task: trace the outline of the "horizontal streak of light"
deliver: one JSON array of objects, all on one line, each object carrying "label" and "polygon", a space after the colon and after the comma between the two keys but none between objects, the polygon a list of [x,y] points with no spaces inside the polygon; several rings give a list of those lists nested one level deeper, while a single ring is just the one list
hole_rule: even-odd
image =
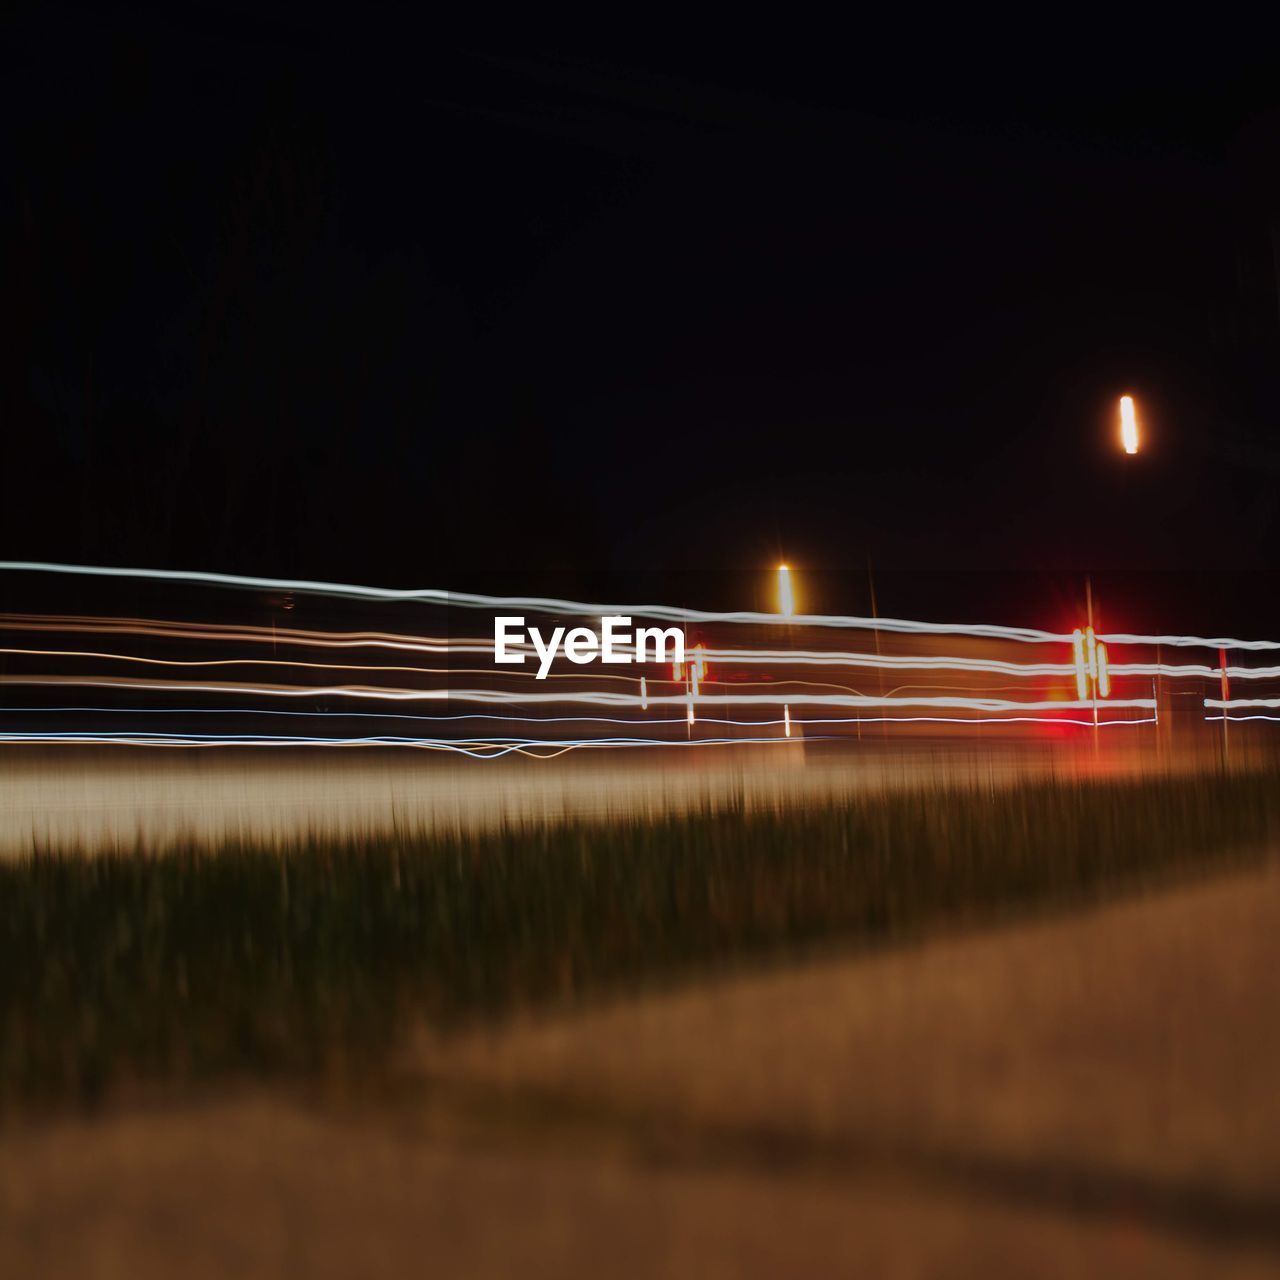
[{"label": "horizontal streak of light", "polygon": [[[331,697],[399,701],[458,702],[505,705],[521,705],[554,703],[628,707],[640,705],[640,695],[599,691],[556,691],[538,692],[467,689],[406,690],[364,686],[319,686],[251,685],[221,682],[148,681],[124,677],[115,678],[2,676],[0,685],[55,687],[123,688],[220,694],[230,692],[252,696],[293,697]],[[1087,700],[1024,701],[947,696],[892,698],[844,694],[767,693],[717,694],[698,703],[713,706],[783,705],[789,703],[815,706],[864,707],[926,707],[993,711],[1068,710],[1091,710],[1095,704]],[[690,698],[683,694],[650,694],[649,705],[686,706]],[[1152,699],[1109,699],[1107,705],[1114,708],[1155,709]]]},{"label": "horizontal streak of light", "polygon": [[[503,597],[429,589],[388,589],[350,584],[192,571],[74,565],[31,561],[0,561],[0,571],[33,572],[81,576],[190,583],[222,587],[279,590],[351,598],[425,603],[446,606],[590,615],[621,614],[646,619],[686,622],[747,623],[766,626],[806,626],[874,630],[915,634],[955,634],[1032,643],[1070,643],[1071,634],[989,624],[948,623],[934,624],[901,619],[832,615],[800,615],[789,617],[755,611],[716,612],[661,605],[608,605],[542,597]],[[1166,635],[1160,636],[1112,633],[1097,637],[1109,645],[1129,644],[1262,650],[1280,650],[1280,642]]]},{"label": "horizontal streak of light", "polygon": [[1131,645],[1177,647],[1202,647],[1259,651],[1280,650],[1280,641],[1257,640],[1253,641],[1230,638],[1209,638],[1193,636],[1159,635],[1142,635],[1130,633],[1098,634],[1097,639],[1110,645],[1125,644]]},{"label": "horizontal streak of light", "polygon": [[[789,692],[714,696],[695,700],[700,707],[733,706],[782,706],[787,704],[852,708],[909,707],[968,709],[979,711],[1056,711],[1091,710],[1095,704],[1088,700],[1053,700],[1033,701],[947,696],[921,697],[879,697],[870,695],[793,693]],[[638,697],[626,694],[577,692],[513,693],[476,689],[447,691],[447,701],[508,705],[550,703],[579,703],[614,706],[638,706]],[[1106,704],[1110,708],[1155,710],[1154,699],[1109,699]],[[684,706],[688,700],[686,695],[650,694],[649,705]]]},{"label": "horizontal streak of light", "polygon": [[1280,697],[1271,699],[1204,699],[1205,708],[1223,709],[1260,708],[1275,709],[1280,708]]},{"label": "horizontal streak of light", "polygon": [[949,670],[1025,677],[1070,675],[1074,667],[1069,663],[1019,663],[994,659],[913,655],[878,655],[871,653],[828,651],[763,649],[727,649],[719,650],[708,648],[704,656],[709,663],[782,664],[860,667],[889,670]]},{"label": "horizontal streak of light", "polygon": [[928,624],[902,619],[828,615],[799,615],[788,617],[755,611],[716,612],[661,605],[607,605],[544,597],[504,597],[430,589],[387,589],[351,584],[190,571],[75,565],[26,561],[0,561],[0,571],[32,572],[198,584],[223,587],[276,590],[341,597],[432,604],[448,606],[596,616],[615,615],[679,622],[716,622],[798,626],[806,625],[923,634],[957,634],[1031,642],[1066,642],[1070,636],[1028,628],[1016,628],[987,624]]},{"label": "horizontal streak of light", "polygon": [[[639,726],[685,723],[686,718],[564,716],[513,716],[508,713],[491,713],[479,712],[454,715],[426,715],[402,712],[322,711],[288,708],[204,707],[180,708],[67,706],[69,707],[0,708],[0,714],[41,715],[58,713],[153,715],[212,715],[228,717],[246,715],[292,718],[307,717],[338,720],[361,719],[394,720],[437,723],[473,720],[485,720],[535,724],[568,723],[594,723],[633,724]],[[767,722],[725,720],[712,722],[744,725]]]},{"label": "horizontal streak of light", "polygon": [[[707,662],[759,665],[842,666],[888,670],[931,670],[1004,675],[1018,678],[1067,677],[1074,671],[1072,663],[1020,663],[991,659],[870,654],[846,652],[730,649],[705,651]],[[8,647],[0,649],[0,653],[19,656],[51,656],[113,660],[167,666],[270,665],[316,669],[419,672],[435,675],[444,671],[481,673],[481,669],[416,667],[376,664],[347,664],[261,658],[187,660],[166,659],[97,651]],[[1178,678],[1218,678],[1222,668],[1197,664],[1129,663],[1110,665],[1111,675]],[[493,653],[493,645],[477,640],[474,644],[399,643],[382,647],[448,654]],[[1226,667],[1229,679],[1280,679],[1280,667]],[[195,631],[171,633],[178,638],[270,640],[270,633],[259,636],[204,634]],[[365,647],[383,643],[370,640],[351,641],[335,641],[332,647]],[[532,670],[494,669],[497,676],[532,677]],[[308,646],[330,647],[324,639],[292,640]],[[598,673],[595,678],[634,681],[640,678]],[[550,678],[577,677],[582,673],[552,673]],[[619,645],[620,653],[634,653],[634,649]],[[71,630],[51,626],[40,630]],[[111,629],[94,627],[95,634]],[[307,633],[314,638],[326,633]],[[712,679],[708,684],[726,683]]]},{"label": "horizontal streak of light", "polygon": [[168,620],[118,619],[91,616],[11,614],[0,616],[4,630],[82,634],[114,634],[213,641],[238,641],[263,644],[339,648],[371,647],[440,653],[453,652],[493,652],[492,640],[483,638],[421,637],[396,633],[362,631],[334,632],[241,624],[191,623]]},{"label": "horizontal streak of light", "polygon": [[[2,630],[62,634],[106,634],[199,640],[211,642],[240,641],[248,643],[330,648],[373,647],[440,653],[493,653],[492,637],[422,636],[393,632],[308,630],[270,625],[228,624],[78,615],[19,614],[0,614]],[[536,651],[530,643],[509,646],[535,656]]]},{"label": "horizontal streak of light", "polygon": [[0,745],[32,745],[55,742],[61,745],[113,745],[143,747],[289,747],[298,746],[336,748],[391,747],[447,751],[485,759],[516,752],[540,759],[552,758],[544,753],[549,749],[559,754],[576,749],[704,747],[708,746],[789,745],[782,737],[743,737],[678,740],[659,742],[645,738],[582,739],[562,740],[522,739],[457,740],[382,736],[340,739],[323,737],[148,734],[140,735],[76,733],[35,735],[0,733]]},{"label": "horizontal streak of light", "polygon": [[[889,670],[954,671],[959,673],[1008,675],[1019,679],[1069,677],[1074,669],[1072,663],[1020,663],[991,659],[870,654],[847,652],[732,649],[706,651],[707,662],[759,665],[785,665],[863,668]],[[9,647],[0,649],[0,653],[18,656],[53,656],[113,660],[166,666],[271,665],[314,669],[419,672],[426,674],[453,673],[489,674],[488,668],[440,668],[374,664],[345,664],[262,658],[188,660],[166,659],[100,651]],[[1110,665],[1112,675],[1177,678],[1219,678],[1222,668],[1199,664],[1131,663]],[[493,644],[477,641],[471,644],[435,643],[387,645],[383,647],[449,654],[493,653]],[[1229,679],[1280,679],[1280,667],[1226,667]],[[291,642],[312,647],[367,647],[381,642],[336,640],[332,646],[319,638]],[[178,638],[269,640],[268,636],[208,635],[193,631],[172,633]],[[493,675],[532,678],[533,670],[494,669]],[[593,672],[594,678],[634,682],[640,678]],[[581,678],[582,672],[550,673],[548,678]],[[705,683],[722,687],[727,682],[711,678]],[[49,627],[40,630],[63,631],[71,628]],[[635,650],[620,646],[618,651],[631,654]],[[111,628],[94,628],[96,634]]]},{"label": "horizontal streak of light", "polygon": [[[582,679],[582,672],[550,672],[543,678],[531,669],[516,671],[489,668],[425,667],[384,664],[355,664],[306,661],[298,659],[275,659],[262,657],[213,659],[171,659],[93,651],[15,648],[0,648],[0,654],[20,656],[44,656],[98,659],[168,667],[191,667],[266,666],[329,671],[352,671],[430,675],[492,675],[552,679]],[[635,683],[639,678],[593,672],[594,679]]]},{"label": "horizontal streak of light", "polygon": [[[817,718],[800,720],[793,717],[792,724],[819,725],[863,725],[883,723],[922,724],[956,724],[961,725],[1029,723],[1045,725],[1075,725],[1091,728],[1095,725],[1092,719],[1075,719],[1070,717],[1009,715],[988,717],[892,716],[843,718],[835,719]],[[1099,719],[1098,727],[1139,725],[1158,723],[1154,717]],[[737,723],[716,721],[708,719],[707,723]],[[1106,706],[1116,706],[1114,702],[1107,702]],[[1154,710],[1154,703],[1146,709]],[[699,722],[705,722],[700,715]],[[775,720],[772,724],[782,724]]]},{"label": "horizontal streak of light", "polygon": [[384,672],[395,672],[415,674],[447,674],[467,670],[475,674],[489,674],[489,668],[462,669],[447,667],[435,668],[381,664],[350,664],[331,662],[315,662],[296,659],[275,659],[262,657],[211,659],[172,659],[94,651],[16,648],[0,647],[0,654],[18,656],[45,656],[103,660],[172,667],[268,666],[318,670]]},{"label": "horizontal streak of light", "polygon": [[[980,674],[996,674],[1019,678],[1046,678],[1069,677],[1074,673],[1074,663],[1020,663],[1002,660],[953,657],[928,657],[912,655],[883,655],[843,652],[768,650],[707,650],[707,660],[711,662],[752,664],[842,666],[888,670],[938,670]],[[1222,668],[1203,664],[1135,663],[1112,663],[1108,664],[1111,675],[1178,678],[1219,678]],[[1227,676],[1232,679],[1280,679],[1280,666],[1260,667],[1227,667]]]},{"label": "horizontal streak of light", "polygon": [[[1170,678],[1220,678],[1223,668],[1197,664],[1152,664],[1134,663],[1124,664],[1110,663],[1109,668],[1111,675],[1153,676],[1157,675]],[[1280,667],[1239,667],[1227,666],[1226,673],[1230,679],[1269,679],[1280,678]]]},{"label": "horizontal streak of light", "polygon": [[[568,749],[634,747],[667,749],[674,747],[753,744],[796,745],[781,737],[727,737],[664,741],[642,738],[515,739],[477,739],[461,740],[381,735],[353,738],[294,735],[240,735],[147,733],[117,734],[68,731],[43,733],[0,733],[0,745],[27,745],[31,744],[165,746],[311,746],[337,748],[392,746],[435,749],[464,752],[534,748],[559,748]],[[980,722],[994,724],[1021,723],[1071,724],[1092,728],[1092,720],[1045,720],[1032,717],[998,717]],[[895,722],[971,724],[975,721],[941,717],[933,718],[909,718]],[[1115,727],[1150,723],[1154,720],[1099,720],[1099,727]],[[876,719],[830,723],[880,723]]]},{"label": "horizontal streak of light", "polygon": [[[738,650],[706,651],[706,661],[760,665],[843,666],[891,670],[940,670],[1028,677],[1052,677],[1071,673],[1071,664],[1022,664],[999,660],[848,653],[776,650]],[[174,666],[273,665],[339,670],[371,670],[439,672],[434,668],[306,662],[301,660],[256,658],[189,660],[164,659],[97,651],[57,649],[0,648],[0,653],[23,656],[52,656],[101,659]],[[399,645],[395,648],[420,648],[433,653],[493,653],[492,642],[471,645],[451,643],[438,647]],[[206,635],[195,632],[175,632],[173,638],[196,639],[249,639],[255,642],[268,642],[270,634],[255,637]],[[535,675],[529,668],[515,669],[495,669],[494,675],[515,677]],[[509,645],[510,650],[537,657],[532,646]],[[327,647],[321,639],[291,642],[313,647]],[[634,646],[617,646],[619,653],[634,655]],[[604,674],[598,678],[621,680],[640,678]],[[374,644],[362,640],[358,647]],[[40,628],[59,632],[63,628]],[[95,634],[108,629],[95,627]],[[337,647],[357,647],[344,643]]]},{"label": "horizontal streak of light", "polygon": [[256,685],[227,681],[192,682],[154,680],[126,677],[27,676],[0,675],[0,685],[39,687],[121,688],[155,691],[222,694],[230,692],[253,696],[366,698],[397,701],[446,701],[451,694],[447,689],[423,690],[388,689],[375,686],[308,686],[269,684]]},{"label": "horizontal streak of light", "polygon": [[[0,708],[0,713],[7,711],[21,715],[84,714],[263,716],[282,718],[316,718],[336,720],[366,719],[440,723],[449,723],[478,720],[530,725],[547,725],[564,723],[628,725],[643,728],[687,724],[686,717],[537,716],[514,716],[507,713],[467,713],[455,715],[416,715],[411,713],[343,711],[339,712],[267,708],[183,708],[46,707],[42,708]],[[800,725],[856,725],[878,723],[951,723],[968,725],[990,723],[1077,724],[1092,727],[1092,720],[1075,720],[1064,716],[928,717],[793,717],[790,723]],[[699,715],[698,723],[749,728],[784,726],[785,719],[738,719]],[[1101,720],[1100,724],[1131,724],[1154,723],[1153,719],[1118,718],[1113,721]]]}]

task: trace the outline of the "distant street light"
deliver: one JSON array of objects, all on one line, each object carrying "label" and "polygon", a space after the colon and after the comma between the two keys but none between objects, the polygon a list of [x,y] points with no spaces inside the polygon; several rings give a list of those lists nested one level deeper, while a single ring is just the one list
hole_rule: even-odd
[{"label": "distant street light", "polygon": [[1083,628],[1075,628],[1072,637],[1074,667],[1078,700],[1084,701],[1089,698],[1091,689],[1094,698],[1109,698],[1111,691],[1111,682],[1107,646],[1097,639],[1092,624]]},{"label": "distant street light", "polygon": [[778,566],[778,602],[780,614],[786,617],[793,617],[795,612],[793,592],[789,565],[783,564]]},{"label": "distant street light", "polygon": [[1128,395],[1122,395],[1119,402],[1121,427],[1121,439],[1126,454],[1133,455],[1137,453],[1139,448],[1139,439],[1134,402],[1132,397]]}]

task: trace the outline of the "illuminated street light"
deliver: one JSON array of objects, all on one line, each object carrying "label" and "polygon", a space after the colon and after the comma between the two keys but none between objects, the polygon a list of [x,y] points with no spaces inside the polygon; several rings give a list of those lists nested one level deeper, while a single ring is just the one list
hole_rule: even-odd
[{"label": "illuminated street light", "polygon": [[1139,439],[1134,402],[1132,397],[1124,394],[1120,399],[1121,440],[1126,454],[1133,455],[1137,453],[1139,448]]},{"label": "illuminated street light", "polygon": [[1084,654],[1084,642],[1083,631],[1077,627],[1072,634],[1074,664],[1076,680],[1077,697],[1082,701],[1088,697],[1088,674]]},{"label": "illuminated street light", "polygon": [[785,617],[793,617],[795,612],[793,592],[789,565],[783,564],[778,566],[778,601],[780,614]]},{"label": "illuminated street light", "polygon": [[1082,702],[1090,697],[1091,688],[1094,698],[1109,698],[1111,691],[1111,679],[1106,645],[1097,640],[1093,626],[1086,626],[1083,630],[1077,627],[1072,634],[1073,661],[1077,696]]}]

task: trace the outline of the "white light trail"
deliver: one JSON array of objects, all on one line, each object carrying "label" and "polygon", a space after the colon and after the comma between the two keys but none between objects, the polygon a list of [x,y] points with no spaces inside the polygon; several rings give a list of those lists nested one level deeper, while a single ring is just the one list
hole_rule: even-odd
[{"label": "white light trail", "polygon": [[[893,655],[832,651],[790,651],[783,649],[735,649],[704,649],[700,661],[739,665],[794,665],[896,670],[942,671],[1000,675],[1028,679],[1072,676],[1073,663],[1022,663],[955,656]],[[101,659],[166,666],[278,666],[316,669],[440,673],[445,671],[487,673],[487,668],[451,668],[331,663],[257,657],[231,659],[177,660],[98,651],[0,647],[0,654],[19,656],[54,656]],[[327,642],[319,639],[291,642],[312,647],[381,647],[447,654],[492,654],[493,643],[386,644],[372,640]],[[1111,675],[1218,678],[1222,669],[1205,664],[1109,663]],[[269,642],[271,636],[193,632],[145,632],[186,638]],[[1280,679],[1280,667],[1227,667],[1229,679]],[[636,678],[602,673],[595,678],[627,682]],[[530,677],[532,673],[523,669],[496,673],[512,677]],[[54,626],[40,629],[62,631],[73,629]],[[564,678],[564,673],[550,673],[550,678]],[[5,629],[14,629],[6,619]],[[94,628],[97,634],[108,628]]]},{"label": "white light trail", "polygon": [[[512,705],[569,704],[641,708],[641,696],[637,693],[562,690],[540,691],[481,689],[401,689],[372,686],[299,686],[221,682],[150,681],[126,677],[20,676],[0,676],[0,686],[124,688],[156,691],[284,697],[334,698]],[[996,711],[1007,710],[1078,710],[1092,707],[1092,702],[1059,700],[1029,701],[949,696],[929,697],[877,697],[853,694],[771,693],[731,693],[727,691],[716,695],[717,705],[752,706],[782,706],[788,703],[810,706],[869,707],[926,707]],[[674,694],[647,694],[649,706],[687,706],[693,724],[693,691]],[[1108,700],[1111,707],[1142,709],[1155,707],[1151,699]]]},{"label": "white light trail", "polygon": [[[141,747],[190,747],[213,746],[268,748],[286,746],[343,747],[397,747],[448,751],[488,758],[517,751],[545,759],[544,749],[563,751],[587,748],[707,747],[712,746],[787,745],[787,738],[774,736],[673,739],[658,742],[651,738],[500,739],[456,739],[379,735],[360,737],[339,737],[296,735],[174,734],[140,732],[135,734],[79,732],[0,732],[0,746],[58,743],[65,745],[115,745]],[[860,720],[859,724],[890,723],[973,724],[972,720],[941,717],[886,718]],[[1092,720],[1046,720],[1033,717],[1000,717],[981,721],[990,725],[1022,723],[1092,725]],[[1152,719],[1099,720],[1099,727],[1119,727],[1155,723]]]},{"label": "white light trail", "polygon": [[1207,699],[1203,700],[1206,708],[1222,709],[1231,710],[1245,708],[1260,708],[1275,709],[1280,708],[1280,698],[1264,699]]},{"label": "white light trail", "polygon": [[0,561],[0,571],[35,572],[196,584],[400,602],[411,602],[516,613],[529,612],[599,616],[619,614],[673,622],[744,623],[767,625],[807,625],[846,629],[865,629],[914,634],[956,634],[1031,643],[1065,640],[1064,635],[1035,629],[971,623],[933,624],[901,619],[835,615],[798,615],[789,618],[757,611],[710,611],[655,604],[624,606],[580,602],[548,597],[505,597],[431,589],[389,589],[350,584],[189,571],[73,565],[30,561]]},{"label": "white light trail", "polygon": [[[847,615],[797,615],[791,618],[757,611],[709,611],[662,605],[609,605],[543,597],[504,597],[430,589],[390,589],[349,584],[191,571],[73,565],[50,562],[0,560],[0,571],[33,572],[273,590],[351,598],[423,603],[452,607],[584,615],[622,614],[672,622],[741,623],[768,626],[788,625],[867,630],[924,635],[957,635],[1031,643],[1071,644],[1072,634],[1031,628],[969,623],[930,623],[901,619]],[[1154,645],[1252,650],[1280,650],[1280,641],[1258,641],[1190,636],[1147,636],[1125,633],[1112,633],[1096,637],[1110,645]]]},{"label": "white light trail", "polygon": [[1098,639],[1110,645],[1137,645],[1149,647],[1201,647],[1217,649],[1221,648],[1251,651],[1269,651],[1280,650],[1280,641],[1258,640],[1248,640],[1216,637],[1212,638],[1184,635],[1144,635],[1132,633],[1109,633],[1098,635]]},{"label": "white light trail", "polygon": [[[148,715],[216,715],[222,717],[255,716],[260,717],[406,721],[437,724],[473,721],[492,721],[508,724],[538,725],[571,724],[602,724],[631,726],[637,729],[685,725],[688,717],[636,717],[581,715],[557,716],[516,716],[506,712],[477,712],[452,715],[426,715],[398,712],[343,711],[336,712],[273,708],[182,707],[178,708],[76,706],[25,709],[25,714],[44,716],[69,713]],[[809,726],[837,726],[888,723],[915,724],[954,724],[958,725],[1030,723],[1046,725],[1072,724],[1092,727],[1092,719],[1074,719],[1063,715],[1043,716],[1001,715],[993,716],[914,716],[790,717],[791,724]],[[783,719],[743,719],[703,716],[697,723],[756,729],[784,726],[787,722],[785,710]],[[1153,719],[1125,717],[1099,721],[1103,724],[1128,725],[1154,723]],[[665,739],[643,739],[655,745],[664,745]]]},{"label": "white light trail", "polygon": [[[897,619],[704,611],[663,606],[610,606],[536,597],[501,597],[439,591],[410,591],[230,575],[0,561],[1,569],[325,594],[362,600],[602,616],[615,613],[668,621],[732,625],[808,627],[810,644],[822,642],[821,628],[894,632],[916,639],[897,644],[936,652],[883,654],[853,650],[697,643],[687,666],[670,680],[661,665],[633,677],[601,672],[550,672],[557,684],[529,689],[529,671],[455,666],[416,666],[417,656],[493,655],[489,636],[425,636],[385,631],[326,631],[259,625],[28,614],[0,617],[0,629],[57,636],[56,648],[0,647],[0,658],[11,658],[0,686],[193,695],[201,707],[6,707],[0,711],[25,718],[69,713],[152,716],[307,716],[315,721],[274,727],[318,730],[313,734],[55,731],[0,733],[0,742],[117,742],[132,745],[401,745],[474,754],[528,752],[544,757],[589,746],[712,744],[721,727],[745,732],[732,742],[787,740],[801,725],[817,732],[849,725],[1133,725],[1154,723],[1155,698],[1107,698],[1107,675],[1119,685],[1134,677],[1219,681],[1221,664],[1108,660],[1105,646],[1280,650],[1280,642],[1050,631],[983,624],[934,624]],[[1053,661],[1012,661],[999,657],[938,654],[941,637],[1051,644]],[[515,735],[502,739],[415,736],[418,725],[384,726],[407,732],[353,736],[347,719],[421,721],[424,735],[473,719]],[[805,681],[803,668],[900,673],[949,672],[955,679],[879,680],[879,696],[860,693],[860,675]],[[1279,698],[1204,699],[1205,718],[1278,719],[1261,713],[1280,709]],[[1226,666],[1229,680],[1280,680],[1280,665]],[[58,672],[58,664],[132,664],[138,675]],[[361,653],[358,661],[324,661],[324,651],[357,649],[394,651],[385,657]],[[145,639],[91,641],[104,649],[71,649],[74,633]],[[1082,670],[1093,693],[1106,699],[1109,716],[1095,720],[1100,707],[1074,685]],[[153,640],[192,646],[197,657],[169,657]],[[780,606],[791,577],[780,569]],[[246,706],[254,698],[296,706]],[[405,710],[372,710],[377,703],[404,705]],[[230,657],[203,655],[232,645]],[[575,736],[527,737],[540,732]],[[143,653],[106,651],[139,647]],[[465,676],[469,687],[450,687]]]},{"label": "white light trail", "polygon": [[127,635],[179,639],[328,648],[384,648],[436,653],[459,652],[493,652],[492,640],[481,637],[423,637],[372,631],[331,632],[282,627],[188,622],[131,618],[107,618],[79,615],[0,614],[4,630],[84,634]]},{"label": "white light trail", "polygon": [[[726,692],[715,696],[716,705],[751,706],[778,706],[793,705],[845,707],[922,707],[1000,711],[1037,710],[1048,711],[1091,710],[1094,704],[1088,700],[1017,700],[948,696],[926,697],[884,697],[850,694],[763,693],[731,694]],[[447,690],[449,702],[519,704],[554,703],[579,703],[614,706],[639,706],[639,696],[624,693],[559,691],[527,693],[477,689]],[[692,704],[689,694],[658,695],[649,694],[649,706]],[[1154,699],[1109,699],[1107,705],[1114,708],[1155,709]]]}]

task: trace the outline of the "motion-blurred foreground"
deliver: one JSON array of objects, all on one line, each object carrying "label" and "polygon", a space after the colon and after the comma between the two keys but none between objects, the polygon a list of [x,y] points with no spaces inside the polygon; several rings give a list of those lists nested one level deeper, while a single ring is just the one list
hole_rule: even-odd
[{"label": "motion-blurred foreground", "polygon": [[[239,590],[214,623],[182,621],[184,601],[133,599],[125,612],[12,612],[5,633],[5,743],[0,748],[0,1268],[12,1275],[377,1275],[748,1274],[1272,1274],[1280,1261],[1280,1045],[1279,763],[1271,732],[1268,642],[950,627],[879,620],[688,616],[694,648],[681,668],[559,671],[545,684],[490,668],[481,625],[452,629],[452,600],[434,638],[404,624],[405,601],[381,602],[395,617],[339,616],[287,627],[241,614],[284,607]],[[542,601],[547,615],[582,618],[599,607]]]}]

